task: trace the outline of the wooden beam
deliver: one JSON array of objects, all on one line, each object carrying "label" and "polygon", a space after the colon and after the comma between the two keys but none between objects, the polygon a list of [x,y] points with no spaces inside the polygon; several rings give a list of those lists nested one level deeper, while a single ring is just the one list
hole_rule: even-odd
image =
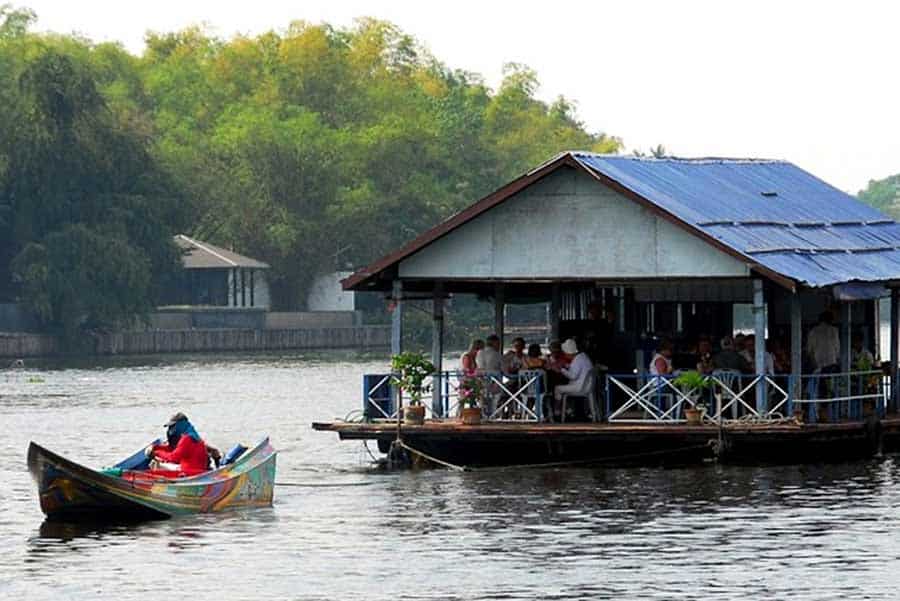
[{"label": "wooden beam", "polygon": [[[764,291],[764,281],[756,277],[753,281],[753,309],[755,329],[755,341],[754,358],[757,376],[766,377],[765,347],[766,329],[766,317]],[[767,397],[767,387],[763,379],[756,387],[756,409],[761,414],[766,411]]]},{"label": "wooden beam", "polygon": [[443,286],[442,282],[435,282],[432,303],[433,307],[432,334],[432,362],[435,367],[435,374],[432,389],[432,417],[450,417],[444,415],[443,409],[441,372],[444,370],[442,365],[444,325],[444,297]]},{"label": "wooden beam", "polygon": [[891,311],[890,334],[890,352],[891,396],[889,406],[889,412],[894,414],[897,410],[898,402],[900,399],[900,386],[898,386],[898,380],[900,380],[900,358],[898,358],[898,345],[900,345],[900,288],[891,288]]},{"label": "wooden beam", "polygon": [[802,362],[803,352],[802,329],[802,305],[799,291],[796,291],[790,295],[790,321],[791,355],[791,370],[792,388],[790,392],[791,396],[791,400],[799,398],[802,393]]},{"label": "wooden beam", "polygon": [[500,352],[503,353],[504,343],[504,323],[505,295],[504,286],[501,282],[495,285],[495,293],[494,297],[495,305],[495,315],[494,317],[495,333],[500,339]]},{"label": "wooden beam", "polygon": [[392,281],[392,297],[393,307],[391,327],[391,351],[394,356],[402,352],[402,330],[403,308],[403,300],[402,296],[403,288],[402,280],[397,279]]}]

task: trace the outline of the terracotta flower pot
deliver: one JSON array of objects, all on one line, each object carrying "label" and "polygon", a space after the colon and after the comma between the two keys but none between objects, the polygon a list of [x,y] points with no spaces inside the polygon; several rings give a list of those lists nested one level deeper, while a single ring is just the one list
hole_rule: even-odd
[{"label": "terracotta flower pot", "polygon": [[480,407],[463,407],[461,413],[461,423],[470,425],[481,424],[482,414]]},{"label": "terracotta flower pot", "polygon": [[688,425],[699,425],[701,422],[702,413],[701,410],[694,408],[686,408],[684,411],[686,421]]},{"label": "terracotta flower pot", "polygon": [[417,405],[415,406],[408,406],[403,408],[403,420],[405,424],[414,425],[421,425],[424,423],[425,415],[425,407],[422,405]]}]

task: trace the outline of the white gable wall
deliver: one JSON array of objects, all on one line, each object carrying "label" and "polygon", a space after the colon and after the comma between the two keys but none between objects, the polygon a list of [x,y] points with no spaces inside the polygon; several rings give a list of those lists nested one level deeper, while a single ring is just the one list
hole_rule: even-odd
[{"label": "white gable wall", "polygon": [[744,277],[750,274],[746,264],[715,248],[579,171],[564,169],[552,174],[402,261],[399,266],[400,278],[587,278]]}]

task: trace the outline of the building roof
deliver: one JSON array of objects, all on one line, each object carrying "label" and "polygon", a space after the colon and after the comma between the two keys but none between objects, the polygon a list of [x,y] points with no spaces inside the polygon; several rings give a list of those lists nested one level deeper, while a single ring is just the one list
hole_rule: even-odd
[{"label": "building roof", "polygon": [[348,288],[361,288],[398,262],[557,169],[567,166],[584,170],[594,178],[694,234],[715,247],[746,262],[753,269],[789,287],[800,284],[814,288],[853,281],[872,282],[900,280],[900,225],[885,215],[788,162],[777,160],[710,158],[696,159],[620,156],[571,151],[558,156],[445,221],[402,248],[348,278],[343,284]]},{"label": "building roof", "polygon": [[185,252],[182,258],[184,269],[229,269],[233,268],[268,269],[269,265],[265,263],[239,254],[208,243],[199,241],[182,234],[174,236],[175,243]]}]

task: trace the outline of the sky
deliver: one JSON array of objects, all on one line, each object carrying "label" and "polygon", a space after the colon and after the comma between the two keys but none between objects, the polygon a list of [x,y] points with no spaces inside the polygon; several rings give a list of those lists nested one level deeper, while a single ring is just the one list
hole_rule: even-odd
[{"label": "sky", "polygon": [[170,31],[201,23],[221,37],[283,29],[294,19],[349,27],[357,17],[369,16],[393,21],[449,66],[482,74],[489,85],[497,87],[504,62],[522,62],[536,70],[541,82],[540,97],[550,101],[561,94],[577,103],[578,115],[589,129],[621,137],[629,151],[662,144],[673,155],[779,158],[789,160],[842,189],[855,194],[870,181],[900,172],[900,81],[896,62],[900,54],[900,3],[884,1],[672,1],[626,0],[558,3],[548,2],[365,0],[296,1],[166,0],[2,0],[34,9],[39,16],[35,30],[81,34],[95,41],[117,41],[137,54],[142,51],[145,31]]}]

